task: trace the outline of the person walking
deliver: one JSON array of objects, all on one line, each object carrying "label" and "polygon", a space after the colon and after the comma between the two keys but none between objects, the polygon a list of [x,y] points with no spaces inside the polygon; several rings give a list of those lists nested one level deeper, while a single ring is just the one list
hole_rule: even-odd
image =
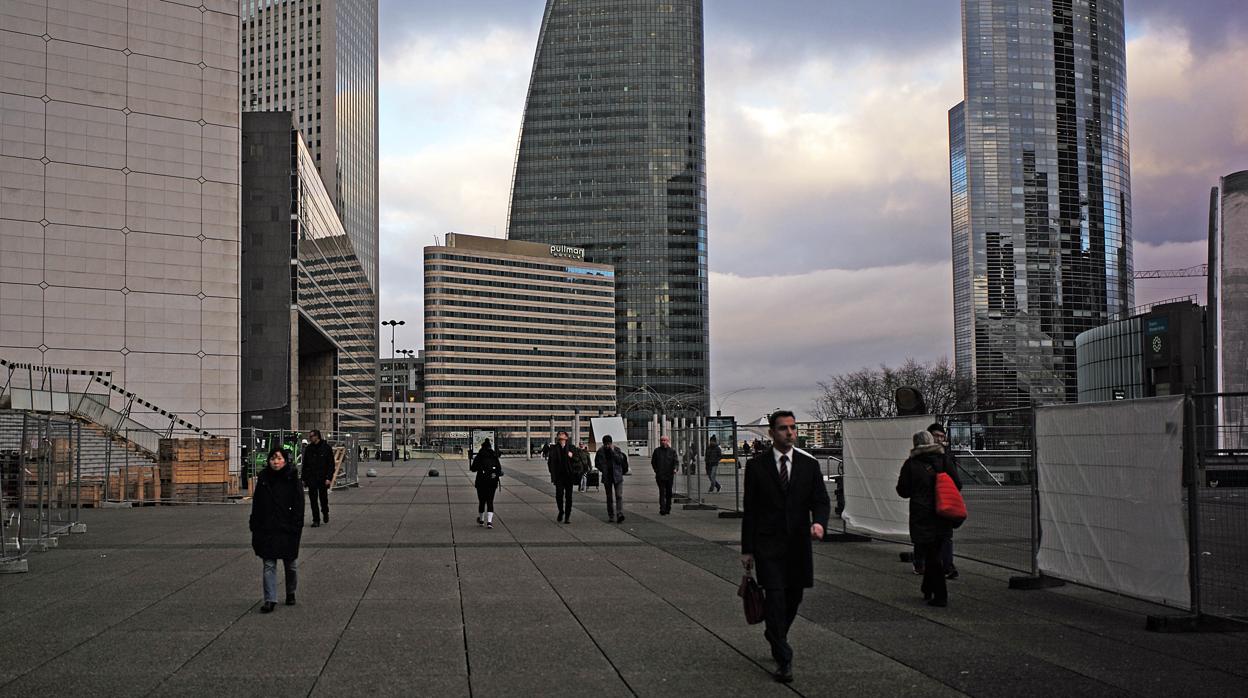
[{"label": "person walking", "polygon": [[769,416],[769,428],[774,448],[750,459],[745,469],[741,539],[741,561],[747,571],[756,567],[758,584],[764,589],[765,634],[778,667],[772,677],[785,684],[792,681],[793,650],[786,637],[797,614],[805,589],[814,586],[812,540],[823,539],[830,515],[831,505],[817,459],[793,447],[798,432],[792,411],[780,410]]},{"label": "person walking", "polygon": [[569,434],[565,431],[560,431],[557,435],[556,443],[548,445],[547,451],[547,464],[551,479],[556,489],[556,501],[558,508],[557,522],[570,523],[570,517],[572,506],[572,491],[580,478],[575,471],[575,447],[569,444]]},{"label": "person walking", "polygon": [[623,476],[627,471],[627,463],[625,454],[614,446],[611,435],[604,435],[602,441],[602,447],[598,449],[595,458],[595,467],[601,474],[601,479],[605,492],[608,522],[622,523],[625,519],[623,508]]},{"label": "person walking", "polygon": [[579,474],[579,492],[585,492],[587,488],[588,482],[587,482],[590,469],[590,461],[587,443],[582,442],[576,450],[574,454],[574,463],[576,472]]},{"label": "person walking", "polygon": [[308,443],[303,449],[301,478],[307,488],[307,492],[312,515],[312,527],[319,527],[322,521],[329,524],[328,490],[331,486],[335,468],[333,452],[329,444],[323,440],[320,431],[314,429],[309,432]]},{"label": "person walking", "polygon": [[670,515],[673,483],[679,460],[677,453],[670,445],[670,437],[663,435],[660,439],[660,447],[653,452],[651,461],[659,491],[659,512],[661,516]]},{"label": "person walking", "polygon": [[[961,490],[960,476],[956,476],[960,470],[956,457],[949,443],[946,430],[943,424],[936,422],[928,427],[927,431],[932,434],[936,442],[942,446],[948,463],[949,472],[954,475],[955,481]],[[941,552],[942,569],[948,581],[958,579],[959,574],[953,559],[953,546],[952,536],[943,542]]]},{"label": "person walking", "polygon": [[961,486],[957,473],[951,470],[943,448],[927,430],[913,434],[910,455],[902,466],[896,487],[897,495],[909,500],[909,528],[912,541],[922,555],[924,571],[921,592],[929,605],[940,607],[947,606],[948,597],[945,574],[941,561],[941,550],[945,540],[952,538],[953,522],[939,516],[936,511],[936,474],[946,471],[960,490]]},{"label": "person walking", "polygon": [[268,454],[267,465],[258,475],[249,522],[253,551],[263,562],[262,584],[263,588],[263,602],[261,613],[273,612],[277,599],[277,560],[283,561],[286,590],[286,605],[294,605],[296,601],[297,579],[297,562],[304,519],[304,496],[289,452],[277,447]]},{"label": "person walking", "polygon": [[470,471],[476,472],[475,485],[478,497],[478,511],[477,524],[493,529],[495,495],[500,484],[499,479],[503,474],[499,457],[492,447],[491,441],[487,438],[482,443],[480,448],[470,466]]},{"label": "person walking", "polygon": [[709,483],[708,488],[708,493],[720,491],[722,488],[717,479],[717,469],[723,456],[722,450],[718,444],[716,436],[712,435],[707,446],[706,457],[706,470]]}]

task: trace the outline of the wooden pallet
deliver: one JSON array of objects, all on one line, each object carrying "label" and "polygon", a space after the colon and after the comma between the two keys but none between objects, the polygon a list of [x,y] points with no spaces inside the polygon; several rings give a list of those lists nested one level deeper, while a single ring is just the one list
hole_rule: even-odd
[{"label": "wooden pallet", "polygon": [[228,461],[161,461],[159,465],[160,473],[160,479],[171,485],[192,484],[220,484],[227,483],[229,479],[229,466]]},{"label": "wooden pallet", "polygon": [[225,502],[227,498],[229,485],[225,482],[214,484],[184,484],[172,485],[162,491],[163,501],[167,503]]},{"label": "wooden pallet", "polygon": [[229,462],[229,440],[224,438],[172,438],[170,439],[161,439],[158,448],[158,459],[163,462]]}]

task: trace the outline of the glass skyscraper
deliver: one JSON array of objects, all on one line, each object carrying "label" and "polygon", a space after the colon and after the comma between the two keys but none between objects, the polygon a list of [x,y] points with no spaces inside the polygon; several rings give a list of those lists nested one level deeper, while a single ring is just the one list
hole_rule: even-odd
[{"label": "glass skyscraper", "polygon": [[1076,336],[1128,311],[1133,304],[1132,260],[1123,0],[962,0],[965,100],[950,111],[951,189],[956,367],[960,377],[973,380],[979,408],[1002,408],[1077,400]]},{"label": "glass skyscraper", "polygon": [[507,235],[513,239],[584,248],[586,261],[612,265],[616,274],[616,328],[618,404],[634,436],[644,435],[645,422],[654,410],[690,416],[707,414],[709,403],[707,249],[702,0],[679,0],[663,3],[635,0],[548,0],[542,22],[517,155]]}]

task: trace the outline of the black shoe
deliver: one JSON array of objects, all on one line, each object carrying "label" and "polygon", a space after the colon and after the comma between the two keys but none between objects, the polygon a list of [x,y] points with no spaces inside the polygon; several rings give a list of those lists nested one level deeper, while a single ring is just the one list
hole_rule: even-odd
[{"label": "black shoe", "polygon": [[321,525],[319,521],[314,521],[311,525],[311,527],[315,528],[316,527],[320,527],[320,525]]},{"label": "black shoe", "polygon": [[936,597],[938,598],[933,598],[927,601],[928,605],[935,607],[947,607],[948,603],[947,597]]},{"label": "black shoe", "polygon": [[570,522],[570,516],[565,516],[563,520],[564,525],[565,524],[569,524]]},{"label": "black shoe", "polygon": [[260,610],[261,613],[271,613],[274,609],[277,603],[265,601]]},{"label": "black shoe", "polygon": [[285,601],[285,605],[292,606],[296,605],[296,595],[293,593],[287,593]]},{"label": "black shoe", "polygon": [[793,680],[793,676],[791,664],[781,664],[773,675],[776,681],[782,683],[791,683]]},{"label": "black shoe", "polygon": [[623,523],[625,519],[625,515],[621,514],[616,518],[616,523]]},{"label": "black shoe", "polygon": [[925,574],[925,572],[924,568],[919,567],[915,567],[914,569],[913,567],[913,574],[916,575],[920,576]]},{"label": "black shoe", "polygon": [[954,580],[958,579],[959,575],[958,571],[955,569],[947,572],[945,576],[947,580]]},{"label": "black shoe", "polygon": [[489,529],[493,529],[493,525],[491,521],[486,524],[486,528]]},{"label": "black shoe", "polygon": [[557,517],[557,522],[563,522],[564,518],[564,513],[560,512]]},{"label": "black shoe", "polygon": [[328,524],[330,520],[327,514],[323,517],[323,523],[327,525]]},{"label": "black shoe", "polygon": [[923,597],[925,601],[930,601],[933,597],[933,596],[932,592],[928,591],[923,591]]}]

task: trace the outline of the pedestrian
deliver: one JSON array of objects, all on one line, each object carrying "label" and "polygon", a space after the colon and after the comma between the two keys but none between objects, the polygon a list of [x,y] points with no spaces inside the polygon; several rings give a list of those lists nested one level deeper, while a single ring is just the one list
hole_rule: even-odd
[{"label": "pedestrian", "polygon": [[602,474],[601,479],[605,492],[608,522],[622,523],[625,519],[623,508],[623,476],[627,471],[627,462],[625,454],[614,446],[611,435],[605,435],[602,440],[602,446],[598,451],[595,457],[595,468]]},{"label": "pedestrian", "polygon": [[774,445],[772,450],[756,455],[747,463],[744,480],[741,552],[743,565],[748,571],[756,566],[758,583],[764,590],[765,634],[778,667],[773,678],[783,683],[792,682],[793,651],[786,637],[797,614],[805,589],[814,587],[812,541],[822,539],[830,517],[831,504],[817,459],[793,447],[798,432],[792,411],[780,410],[769,416],[769,429]]},{"label": "pedestrian", "polygon": [[921,589],[924,599],[932,606],[945,607],[948,599],[946,579],[940,557],[944,541],[952,537],[953,523],[938,515],[936,509],[936,474],[946,471],[960,490],[961,484],[956,472],[951,470],[943,448],[927,430],[913,434],[913,447],[899,474],[896,490],[899,496],[909,500],[909,526],[911,539],[923,558],[924,571]]},{"label": "pedestrian", "polygon": [[698,459],[696,444],[690,443],[686,453],[683,465],[683,474],[696,474],[698,465],[697,461]]},{"label": "pedestrian", "polygon": [[306,486],[312,517],[312,527],[319,527],[322,522],[329,524],[328,490],[331,486],[335,468],[333,452],[329,444],[322,439],[320,431],[314,429],[309,432],[308,442],[303,451],[301,479]]},{"label": "pedestrian", "polygon": [[588,448],[586,443],[582,442],[574,453],[575,470],[579,473],[579,491],[584,492],[587,488],[587,481],[590,469],[590,462]]},{"label": "pedestrian", "polygon": [[263,562],[263,598],[262,613],[273,612],[277,598],[277,560],[283,561],[286,590],[286,605],[294,605],[296,601],[297,579],[297,561],[304,518],[304,501],[302,489],[289,452],[277,446],[268,454],[267,465],[258,475],[249,522],[253,551]]},{"label": "pedestrian", "polygon": [[708,493],[720,491],[722,488],[717,479],[717,469],[723,456],[722,450],[718,444],[716,436],[712,435],[707,446],[706,457],[706,470],[709,483],[708,488]]},{"label": "pedestrian", "polygon": [[669,515],[671,510],[673,482],[678,463],[678,456],[675,450],[670,446],[670,437],[663,435],[660,439],[660,447],[652,453],[652,464],[659,492],[659,512],[661,516]]},{"label": "pedestrian", "polygon": [[477,524],[493,529],[495,495],[500,484],[499,479],[503,474],[499,457],[492,447],[491,441],[487,438],[482,443],[480,448],[470,466],[470,471],[476,472],[475,485],[478,497],[478,511]]},{"label": "pedestrian", "polygon": [[550,444],[544,449],[547,454],[547,463],[551,479],[556,489],[556,500],[559,513],[556,520],[565,523],[570,523],[570,517],[572,506],[572,491],[580,477],[575,471],[575,447],[569,444],[569,437],[567,431],[559,431],[555,444]]},{"label": "pedestrian", "polygon": [[[948,441],[946,429],[941,423],[937,422],[929,426],[927,431],[932,434],[936,442],[944,447],[945,456],[948,462],[949,472],[956,475],[960,470],[956,457]],[[953,546],[952,536],[942,544],[941,557],[943,571],[947,580],[956,580],[959,575],[953,560]],[[954,478],[958,485],[961,490],[960,476]]]}]

